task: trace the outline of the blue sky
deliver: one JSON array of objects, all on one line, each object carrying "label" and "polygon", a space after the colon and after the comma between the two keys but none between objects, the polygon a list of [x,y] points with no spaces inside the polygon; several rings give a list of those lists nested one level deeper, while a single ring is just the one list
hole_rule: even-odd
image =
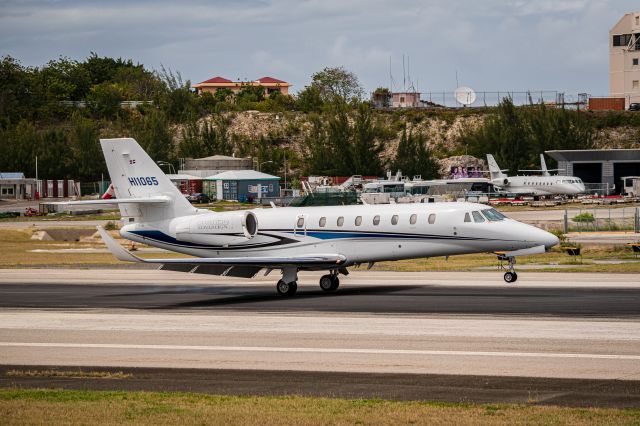
[{"label": "blue sky", "polygon": [[411,79],[420,91],[452,91],[456,86],[456,71],[459,83],[481,90],[558,90],[573,94],[582,92],[605,96],[608,91],[608,31],[623,14],[640,8],[640,3],[627,0],[480,0],[418,1],[310,0],[168,1],[122,0],[110,1],[76,0],[36,1],[0,1],[0,55],[10,54],[26,65],[40,65],[61,55],[82,60],[92,51],[102,55],[130,58],[156,70],[162,64],[195,83],[216,75],[234,79],[254,79],[267,75],[292,82],[294,92],[309,83],[311,74],[327,66],[342,66],[356,73],[367,92],[379,86],[388,86],[390,57],[394,79],[402,87],[402,55],[409,58]]}]

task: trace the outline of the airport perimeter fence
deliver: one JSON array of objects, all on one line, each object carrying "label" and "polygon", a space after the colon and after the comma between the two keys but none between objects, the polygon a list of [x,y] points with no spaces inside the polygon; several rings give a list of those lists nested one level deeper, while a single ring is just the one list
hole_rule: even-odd
[{"label": "airport perimeter fence", "polygon": [[[528,91],[478,91],[474,102],[468,106],[473,107],[484,107],[497,106],[504,98],[510,98],[514,104],[518,106],[527,105],[543,104],[562,105],[568,104],[578,106],[584,102],[583,97],[577,96],[566,95],[562,92],[550,90],[532,90]],[[447,107],[460,107],[461,105],[456,99],[454,92],[448,92],[431,92],[421,93],[421,101],[428,104],[425,106],[435,105]]]},{"label": "airport perimeter fence", "polygon": [[582,209],[565,209],[564,213],[563,224],[564,232],[590,232],[613,231],[632,231],[636,233],[640,232],[640,208],[636,207],[625,207],[621,208],[612,208],[604,209],[600,208]]}]

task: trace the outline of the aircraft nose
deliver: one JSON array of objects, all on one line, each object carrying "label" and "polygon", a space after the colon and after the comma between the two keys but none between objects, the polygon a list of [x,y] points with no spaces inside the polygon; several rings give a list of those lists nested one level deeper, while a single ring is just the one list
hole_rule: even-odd
[{"label": "aircraft nose", "polygon": [[539,228],[535,239],[540,245],[544,245],[546,250],[550,249],[554,246],[558,245],[560,241],[558,237],[548,232]]}]

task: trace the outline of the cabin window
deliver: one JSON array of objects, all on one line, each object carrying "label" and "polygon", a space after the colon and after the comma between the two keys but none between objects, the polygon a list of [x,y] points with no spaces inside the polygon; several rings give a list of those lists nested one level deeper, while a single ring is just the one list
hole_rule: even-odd
[{"label": "cabin window", "polygon": [[416,214],[412,214],[410,217],[410,224],[412,225],[416,224],[417,220],[417,216]]},{"label": "cabin window", "polygon": [[338,227],[342,227],[344,223],[344,217],[340,216],[341,217],[338,217],[337,221],[337,225]]},{"label": "cabin window", "polygon": [[469,213],[467,213],[469,212],[465,213],[464,222],[471,222],[471,218]]},{"label": "cabin window", "polygon": [[361,226],[362,222],[362,216],[357,216],[355,219],[355,225],[357,226]]},{"label": "cabin window", "polygon": [[374,216],[373,220],[373,224],[374,226],[378,226],[380,222],[380,217],[381,216],[377,215],[375,216]]},{"label": "cabin window", "polygon": [[326,225],[326,217],[321,217],[319,221],[319,226],[321,227],[325,227]]},{"label": "cabin window", "polygon": [[393,215],[391,219],[391,224],[393,225],[397,225],[398,221],[398,215]]},{"label": "cabin window", "polygon": [[474,221],[474,222],[479,223],[485,222],[485,220],[482,216],[478,211],[473,211],[472,214]]},{"label": "cabin window", "polygon": [[436,215],[434,214],[430,214],[428,217],[428,223],[430,224],[434,224],[436,219]]},{"label": "cabin window", "polygon": [[304,219],[305,218],[301,217],[299,218],[298,218],[297,222],[297,226],[298,228],[302,228],[304,225]]}]

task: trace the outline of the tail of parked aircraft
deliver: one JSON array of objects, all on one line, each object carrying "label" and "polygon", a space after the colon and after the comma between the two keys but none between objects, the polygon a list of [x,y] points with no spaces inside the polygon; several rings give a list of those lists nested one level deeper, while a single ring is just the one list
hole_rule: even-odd
[{"label": "tail of parked aircraft", "polygon": [[116,139],[101,139],[100,141],[111,180],[116,197],[116,201],[119,205],[122,217],[137,218],[143,221],[152,221],[193,214],[197,211],[150,157],[133,138],[118,138]]},{"label": "tail of parked aircraft", "polygon": [[550,176],[544,157],[544,154],[540,154],[541,168],[542,176]]},{"label": "tail of parked aircraft", "polygon": [[506,178],[507,177],[500,168],[497,164],[496,160],[494,159],[493,155],[489,154],[487,154],[487,161],[490,173],[490,176],[491,180],[500,179]]}]

